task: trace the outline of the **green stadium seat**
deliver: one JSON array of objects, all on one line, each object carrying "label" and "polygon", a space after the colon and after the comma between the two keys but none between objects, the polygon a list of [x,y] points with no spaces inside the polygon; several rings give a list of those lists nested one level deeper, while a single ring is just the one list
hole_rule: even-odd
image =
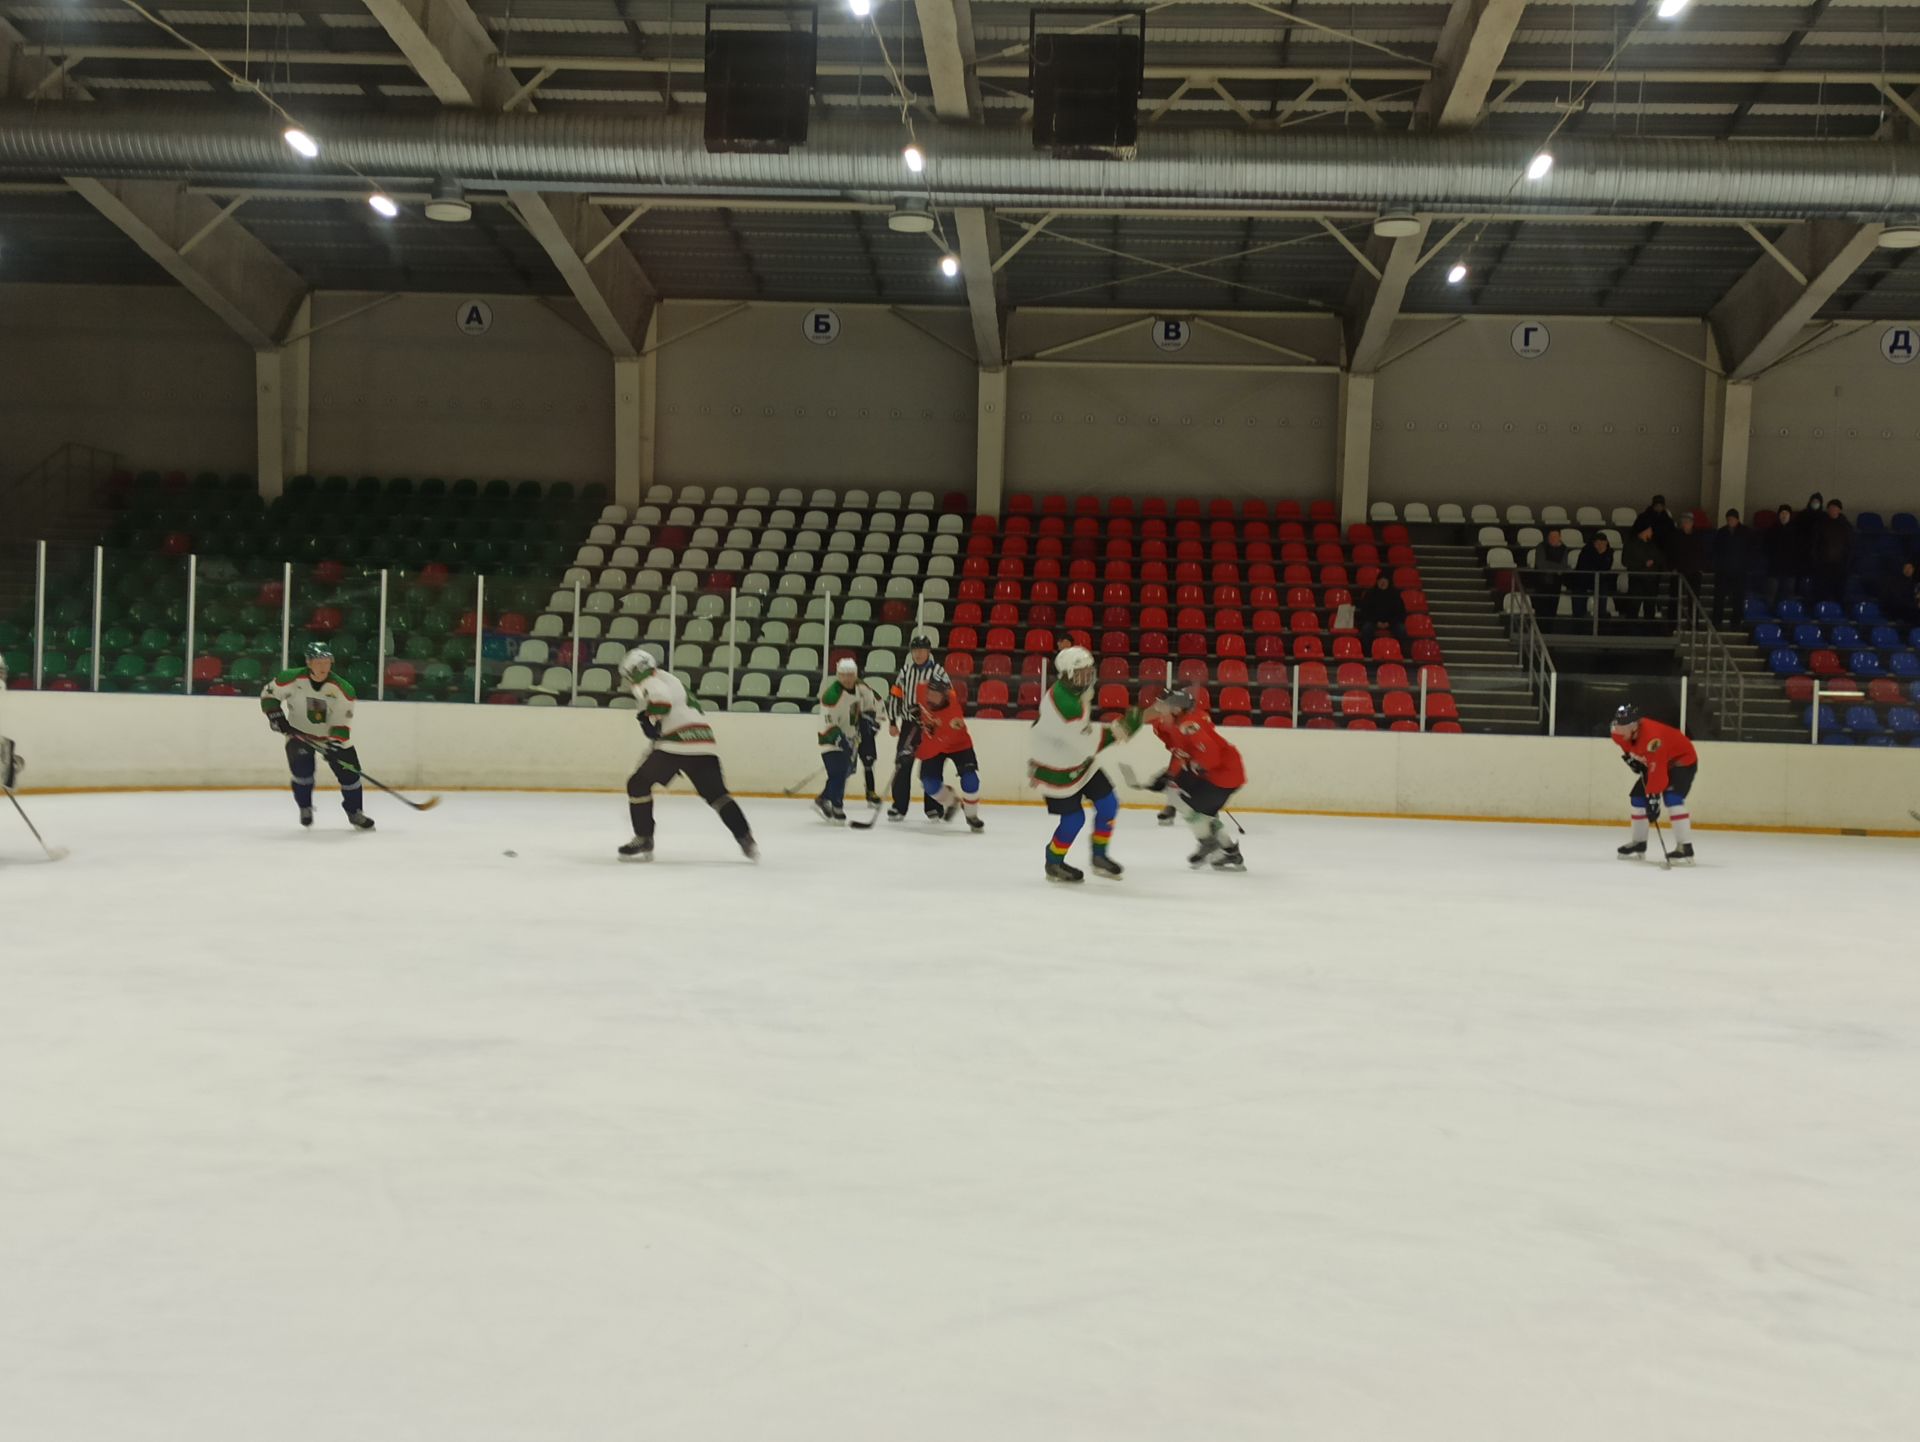
[{"label": "green stadium seat", "polygon": [[146,658],[136,653],[129,652],[120,655],[114,663],[111,673],[116,680],[130,680],[147,675],[148,667]]},{"label": "green stadium seat", "polygon": [[251,656],[237,656],[226,671],[226,679],[237,685],[248,684],[257,687],[264,683],[266,669],[258,658]]}]

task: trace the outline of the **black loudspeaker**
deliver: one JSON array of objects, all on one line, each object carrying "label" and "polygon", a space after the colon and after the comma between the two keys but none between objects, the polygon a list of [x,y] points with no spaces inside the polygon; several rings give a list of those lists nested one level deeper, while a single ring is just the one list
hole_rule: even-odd
[{"label": "black loudspeaker", "polygon": [[[1041,11],[1034,11],[1030,20],[1029,81],[1034,110],[1033,135],[1035,147],[1066,154],[1107,155],[1132,151],[1138,140],[1138,109],[1144,77],[1144,14],[1137,11],[1104,12],[1133,21],[1131,27],[1091,33],[1049,33],[1039,29]],[[1085,30],[1089,11],[1068,12],[1076,30]]]},{"label": "black loudspeaker", "polygon": [[[704,139],[707,151],[781,153],[806,141],[817,54],[815,11],[771,11],[791,20],[803,14],[806,28],[770,29],[715,28],[732,7],[709,6],[706,14]],[[740,6],[734,13],[767,16],[769,8]]]}]

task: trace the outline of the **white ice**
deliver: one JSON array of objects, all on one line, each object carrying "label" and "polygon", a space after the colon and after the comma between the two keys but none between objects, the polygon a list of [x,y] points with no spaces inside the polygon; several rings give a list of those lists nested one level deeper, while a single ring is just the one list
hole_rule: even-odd
[{"label": "white ice", "polygon": [[1911,842],[1702,833],[1692,873],[1616,862],[1620,830],[1249,816],[1246,876],[1188,873],[1189,838],[1129,809],[1115,843],[1128,877],[1071,890],[1041,882],[1042,812],[991,806],[983,837],[913,821],[860,834],[824,827],[798,802],[748,801],[765,859],[749,866],[697,800],[664,803],[655,865],[620,865],[623,797],[455,794],[428,816],[373,798],[377,834],[348,834],[330,797],[304,834],[284,793],[34,797],[35,819],[73,857],[45,865],[9,813],[0,824],[0,1437],[28,1442],[1376,1442],[1847,1442],[1920,1437],[1920,1069]]}]

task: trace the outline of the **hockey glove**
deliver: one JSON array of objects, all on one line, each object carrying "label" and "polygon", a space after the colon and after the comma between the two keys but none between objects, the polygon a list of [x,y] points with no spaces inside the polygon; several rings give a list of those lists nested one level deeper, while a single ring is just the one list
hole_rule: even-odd
[{"label": "hockey glove", "polygon": [[1642,776],[1646,775],[1647,771],[1646,763],[1631,755],[1623,755],[1622,760],[1628,765],[1629,769]]},{"label": "hockey glove", "polygon": [[1170,773],[1163,770],[1148,783],[1145,789],[1151,792],[1161,792],[1166,790],[1170,783]]},{"label": "hockey glove", "polygon": [[1655,795],[1647,795],[1644,805],[1649,821],[1657,821],[1660,817],[1662,808],[1660,798]]},{"label": "hockey glove", "polygon": [[642,711],[637,718],[644,735],[651,741],[658,741],[662,735],[662,728],[656,720]]},{"label": "hockey glove", "polygon": [[268,719],[271,729],[282,735],[292,735],[291,725],[283,711],[275,710],[268,714]]},{"label": "hockey glove", "polygon": [[0,789],[12,790],[16,789],[20,775],[24,772],[25,766],[24,760],[10,739],[0,737]]}]

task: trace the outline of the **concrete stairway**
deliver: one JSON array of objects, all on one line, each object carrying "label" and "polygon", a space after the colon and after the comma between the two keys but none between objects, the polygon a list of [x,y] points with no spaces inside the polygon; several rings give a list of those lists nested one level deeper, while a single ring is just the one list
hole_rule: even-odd
[{"label": "concrete stairway", "polygon": [[1442,647],[1464,731],[1486,733],[1538,734],[1544,731],[1544,714],[1533,696],[1515,644],[1509,638],[1496,593],[1474,545],[1424,539],[1413,545],[1436,634]]}]

